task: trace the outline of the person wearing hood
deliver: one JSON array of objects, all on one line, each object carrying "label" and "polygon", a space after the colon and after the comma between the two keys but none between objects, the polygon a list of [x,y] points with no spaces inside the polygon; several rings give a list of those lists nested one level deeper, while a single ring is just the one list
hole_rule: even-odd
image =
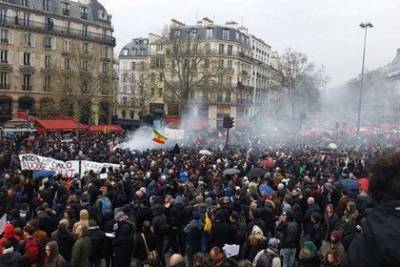
[{"label": "person wearing hood", "polygon": [[52,240],[57,242],[59,250],[59,252],[63,257],[68,264],[71,260],[72,248],[74,243],[74,239],[71,232],[68,230],[69,222],[67,219],[63,219],[59,222],[58,229],[50,235]]},{"label": "person wearing hood", "polygon": [[2,253],[2,248],[5,242],[10,242],[13,248],[16,249],[17,249],[19,242],[20,244],[20,239],[19,237],[15,235],[15,229],[13,225],[11,224],[6,224],[5,228],[4,229],[3,236],[0,240],[0,256]]},{"label": "person wearing hood", "polygon": [[275,238],[271,238],[268,242],[268,246],[267,249],[264,249],[258,252],[253,261],[252,264],[253,267],[263,266],[276,267],[280,267],[281,265],[280,253],[279,251],[280,243],[279,239]]},{"label": "person wearing hood", "polygon": [[347,252],[346,263],[345,267],[354,267],[358,266],[369,267],[392,267],[399,266],[400,258],[399,242],[400,236],[400,180],[399,176],[400,170],[400,152],[398,151],[388,156],[384,156],[377,159],[371,166],[371,175],[369,179],[369,196],[378,204],[368,212],[368,216],[361,224],[362,231],[355,236]]},{"label": "person wearing hood", "polygon": [[77,234],[77,230],[78,226],[83,225],[87,227],[89,227],[89,214],[88,210],[84,209],[83,208],[80,212],[80,220],[73,225],[73,227],[72,232],[75,237]]},{"label": "person wearing hood", "polygon": [[267,239],[264,235],[264,233],[260,227],[256,225],[254,225],[246,243],[244,246],[243,251],[243,258],[253,262],[253,261],[257,254],[265,248]]},{"label": "person wearing hood", "polygon": [[130,266],[130,262],[133,250],[133,237],[135,229],[128,221],[127,223],[128,216],[122,211],[118,211],[114,217],[115,222],[114,228],[115,226],[115,237],[112,243],[113,245],[113,262],[114,266],[122,267],[126,267]]},{"label": "person wearing hood", "polygon": [[161,263],[162,261],[162,266],[166,266],[166,263],[164,255],[164,240],[168,230],[168,224],[167,217],[164,213],[164,208],[163,206],[159,204],[155,204],[153,208],[153,213],[154,219],[153,217],[152,224],[154,229],[154,233],[157,239],[157,252],[160,257]]},{"label": "person wearing hood", "polygon": [[324,247],[323,245],[320,250],[320,254],[322,259],[327,259],[327,256],[328,252],[333,252],[336,259],[336,263],[344,263],[345,257],[345,250],[341,242],[341,232],[337,230],[331,232],[330,237],[330,242],[328,243],[329,242],[324,243]]},{"label": "person wearing hood", "polygon": [[91,250],[91,242],[88,236],[87,237],[88,231],[88,227],[84,225],[79,225],[76,230],[77,232],[78,239],[77,240],[74,244],[72,250],[72,252],[71,267],[87,267],[89,264],[89,258]]},{"label": "person wearing hood", "polygon": [[2,251],[2,255],[0,255],[0,266],[14,267],[18,267],[23,266],[23,259],[20,253],[14,252],[15,251],[13,246],[11,242],[7,240],[0,246],[0,248]]},{"label": "person wearing hood", "polygon": [[63,257],[59,252],[59,250],[58,245],[56,241],[51,241],[46,245],[45,250],[45,258],[43,267],[65,267],[66,265],[65,259]]},{"label": "person wearing hood", "polygon": [[191,267],[193,266],[193,255],[196,253],[201,251],[201,244],[203,225],[202,223],[200,214],[196,213],[193,217],[193,221],[192,219],[185,227],[184,230],[183,230],[186,236],[186,253],[188,261],[188,266]]}]

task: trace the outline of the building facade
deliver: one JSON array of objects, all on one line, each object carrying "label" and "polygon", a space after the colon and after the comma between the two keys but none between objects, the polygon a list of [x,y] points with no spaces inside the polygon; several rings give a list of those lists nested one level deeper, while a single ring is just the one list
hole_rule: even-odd
[{"label": "building facade", "polygon": [[[135,39],[122,49],[120,56],[120,86],[119,90],[121,99],[119,118],[123,117],[122,110],[128,110],[127,103],[130,111],[136,108],[128,99],[139,94],[126,89],[137,84],[145,85],[140,93],[143,100],[142,112],[150,114],[161,111],[167,120],[182,119],[186,116],[191,120],[196,119],[206,120],[209,128],[221,128],[224,115],[235,117],[236,121],[248,120],[268,104],[269,91],[271,84],[271,65],[270,61],[271,47],[259,38],[249,34],[247,29],[235,22],[228,22],[223,25],[218,25],[208,18],[204,18],[193,25],[187,25],[172,18],[168,31],[161,35],[149,34],[146,54],[140,55],[133,55],[130,51],[137,48],[135,42],[148,39]],[[127,67],[132,74],[131,64],[139,65],[141,60],[148,63],[142,83],[125,77]],[[139,73],[135,73],[134,77],[140,77]]]},{"label": "building facade", "polygon": [[82,0],[78,1],[60,0],[2,0],[0,4],[0,29],[1,33],[0,48],[1,52],[0,75],[0,121],[5,121],[15,117],[18,111],[24,111],[33,115],[44,116],[72,116],[86,123],[106,123],[111,120],[114,88],[113,83],[113,49],[115,45],[115,40],[111,23],[111,17],[100,3],[95,0]]}]

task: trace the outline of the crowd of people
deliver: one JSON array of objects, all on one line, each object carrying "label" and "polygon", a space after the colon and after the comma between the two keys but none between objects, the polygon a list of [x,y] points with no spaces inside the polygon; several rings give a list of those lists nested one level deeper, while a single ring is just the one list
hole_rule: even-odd
[{"label": "crowd of people", "polygon": [[[140,151],[117,148],[127,137],[123,135],[103,134],[83,134],[66,137],[60,134],[38,135],[34,137],[4,137],[0,142],[0,217],[5,219],[1,223],[0,266],[66,267],[193,266],[315,267],[398,266],[400,261],[399,237],[400,233],[400,152],[396,152],[397,141],[381,144],[366,139],[357,145],[346,143],[328,147],[333,138],[303,138],[301,142],[271,141],[237,135],[242,141],[227,147],[217,138],[192,138],[196,141]],[[20,153],[32,153],[61,160],[87,160],[120,164],[120,169],[103,169],[100,174],[92,171],[72,177],[58,175],[46,177],[37,176],[31,171],[22,171],[18,157]]]}]

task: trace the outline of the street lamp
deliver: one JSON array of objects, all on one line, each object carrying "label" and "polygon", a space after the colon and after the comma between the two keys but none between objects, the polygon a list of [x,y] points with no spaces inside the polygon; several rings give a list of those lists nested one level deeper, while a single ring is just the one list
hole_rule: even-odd
[{"label": "street lamp", "polygon": [[359,135],[360,129],[361,117],[362,99],[364,79],[364,73],[365,57],[366,45],[367,35],[367,31],[369,27],[371,28],[373,27],[372,23],[368,22],[364,22],[359,25],[359,26],[364,29],[365,33],[364,34],[364,40],[363,55],[362,64],[361,81],[359,95],[358,115],[357,120],[357,135]]}]

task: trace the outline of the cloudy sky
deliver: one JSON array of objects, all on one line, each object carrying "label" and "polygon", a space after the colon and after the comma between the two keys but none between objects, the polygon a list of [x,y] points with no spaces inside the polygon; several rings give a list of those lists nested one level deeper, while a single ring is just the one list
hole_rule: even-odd
[{"label": "cloudy sky", "polygon": [[116,53],[133,38],[147,36],[149,32],[159,32],[173,17],[188,24],[193,24],[197,19],[207,16],[213,19],[215,23],[222,24],[227,21],[243,22],[250,32],[264,40],[280,53],[289,47],[307,54],[311,61],[325,66],[327,73],[331,78],[330,87],[334,87],[355,76],[360,72],[362,55],[363,33],[359,25],[361,21],[370,20],[374,25],[368,36],[366,67],[370,69],[385,65],[393,59],[397,48],[400,48],[400,0],[99,0],[113,16],[113,23],[117,40]]}]

